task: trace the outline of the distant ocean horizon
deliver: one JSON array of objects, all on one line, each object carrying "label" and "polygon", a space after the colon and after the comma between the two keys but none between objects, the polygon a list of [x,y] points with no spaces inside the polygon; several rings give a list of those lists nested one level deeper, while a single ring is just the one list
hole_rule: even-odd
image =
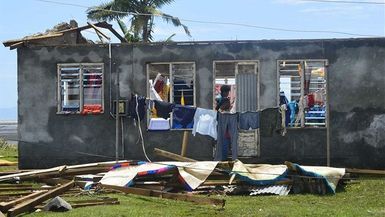
[{"label": "distant ocean horizon", "polygon": [[7,121],[17,121],[17,107],[12,107],[8,108],[0,108],[0,122]]}]

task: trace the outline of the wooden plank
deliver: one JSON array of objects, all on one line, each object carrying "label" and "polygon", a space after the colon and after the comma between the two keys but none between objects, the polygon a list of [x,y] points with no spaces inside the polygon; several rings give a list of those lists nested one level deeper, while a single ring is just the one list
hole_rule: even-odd
[{"label": "wooden plank", "polygon": [[16,197],[30,194],[32,192],[30,191],[26,192],[14,192],[10,193],[0,194],[0,197]]},{"label": "wooden plank", "polygon": [[108,29],[122,42],[120,43],[127,43],[128,41],[123,37],[113,28],[111,27],[113,26],[105,22],[101,22],[99,23],[94,24],[95,26]]},{"label": "wooden plank", "polygon": [[10,50],[12,50],[23,46],[24,44],[24,42],[19,42],[14,44],[13,44],[9,46],[10,48]]},{"label": "wooden plank", "polygon": [[34,207],[49,199],[57,196],[60,195],[68,190],[74,186],[74,181],[70,181],[70,182],[54,189],[50,190],[47,192],[31,200],[27,201],[24,202],[8,210],[8,217],[12,217],[22,213],[30,211],[34,209]]},{"label": "wooden plank", "polygon": [[183,136],[183,138],[181,150],[181,156],[184,157],[186,156],[187,149],[189,136],[189,132],[188,131],[184,131]]},{"label": "wooden plank", "polygon": [[[120,203],[119,201],[115,200],[109,200],[105,201],[99,200],[100,201],[88,202],[81,202],[73,204],[70,202],[72,208],[77,208],[90,206],[107,205],[119,205]],[[44,205],[38,205],[40,206],[36,206],[35,209],[43,209],[44,207]]]},{"label": "wooden plank", "polygon": [[11,187],[32,187],[32,185],[30,184],[0,184],[0,188]]},{"label": "wooden plank", "polygon": [[95,31],[104,37],[108,40],[110,41],[110,37],[109,37],[106,35],[101,31],[93,24],[89,22],[86,23],[91,26]]},{"label": "wooden plank", "polygon": [[113,198],[107,197],[105,198],[98,199],[80,200],[71,200],[67,202],[71,204],[87,203],[102,202],[114,201],[118,201],[118,198]]},{"label": "wooden plank", "polygon": [[0,217],[5,217],[5,216],[0,210]]},{"label": "wooden plank", "polygon": [[71,180],[60,178],[47,178],[46,179],[42,179],[38,180],[48,185],[52,185],[55,186],[55,185],[68,183]]},{"label": "wooden plank", "polygon": [[35,192],[30,194],[17,199],[9,202],[1,202],[0,205],[0,211],[5,212],[7,212],[9,209],[17,204],[21,203],[27,200],[31,199],[40,195],[48,191],[37,191]]},{"label": "wooden plank", "polygon": [[83,203],[71,204],[72,208],[77,208],[90,206],[105,205],[118,205],[121,203],[118,201],[102,201],[100,202],[95,202]]},{"label": "wooden plank", "polygon": [[154,148],[154,154],[170,159],[178,161],[187,162],[196,162],[196,160],[190,158],[184,157],[180,155],[163,150],[162,149]]},{"label": "wooden plank", "polygon": [[11,40],[3,42],[3,45],[6,47],[13,45],[17,44],[15,43],[24,42],[37,40],[51,38],[55,37],[59,37],[63,35],[63,33],[55,33],[53,34],[37,36],[32,36],[21,39]]},{"label": "wooden plank", "polygon": [[385,175],[385,170],[379,170],[363,169],[348,168],[347,167],[345,171],[348,173],[360,174],[375,175]]},{"label": "wooden plank", "polygon": [[25,191],[29,190],[27,191],[40,190],[47,190],[55,188],[53,187],[43,187],[45,188],[39,187],[9,187],[5,188],[0,188],[0,192],[9,191]]},{"label": "wooden plank", "polygon": [[[12,180],[17,177],[23,180],[24,179],[42,178],[46,178],[52,176],[63,176],[67,174],[70,175],[76,175],[94,173],[103,172],[107,172],[110,168],[112,166],[116,164],[116,161],[111,161],[107,162],[102,162],[96,163],[84,164],[69,166],[62,166],[46,169],[29,171],[25,172],[12,174],[8,175],[0,176],[0,182],[3,181]],[[117,163],[124,163],[129,161],[124,160]]]},{"label": "wooden plank", "polygon": [[186,194],[172,193],[146,189],[134,188],[130,187],[130,188],[116,186],[108,185],[101,185],[106,188],[113,189],[121,191],[125,193],[138,195],[163,198],[175,200],[193,202],[193,203],[214,205],[224,207],[225,203],[225,199],[221,199],[202,197],[198,197]]}]

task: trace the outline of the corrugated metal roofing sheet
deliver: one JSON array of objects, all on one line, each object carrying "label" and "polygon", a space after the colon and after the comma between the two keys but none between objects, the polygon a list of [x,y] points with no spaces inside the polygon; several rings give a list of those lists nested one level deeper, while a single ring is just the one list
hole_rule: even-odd
[{"label": "corrugated metal roofing sheet", "polygon": [[291,185],[272,185],[270,186],[265,186],[257,187],[250,189],[250,196],[256,195],[267,194],[272,194],[284,196],[284,195],[288,195],[289,191],[290,193]]},{"label": "corrugated metal roofing sheet", "polygon": [[236,108],[238,112],[255,111],[257,110],[257,75],[252,73],[240,73],[236,76],[237,90],[237,97]]}]

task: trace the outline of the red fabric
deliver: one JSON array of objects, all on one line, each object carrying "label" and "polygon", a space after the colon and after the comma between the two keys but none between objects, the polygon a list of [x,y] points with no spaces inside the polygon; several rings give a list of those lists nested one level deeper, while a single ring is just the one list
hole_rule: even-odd
[{"label": "red fabric", "polygon": [[154,88],[155,89],[157,93],[159,93],[163,91],[164,81],[163,80],[159,80],[155,83]]},{"label": "red fabric", "polygon": [[91,104],[87,105],[84,105],[83,108],[82,114],[86,115],[87,114],[98,114],[102,113],[103,109],[102,111],[102,106],[98,104]]},{"label": "red fabric", "polygon": [[314,96],[313,94],[309,94],[308,97],[308,107],[313,107],[315,103]]}]

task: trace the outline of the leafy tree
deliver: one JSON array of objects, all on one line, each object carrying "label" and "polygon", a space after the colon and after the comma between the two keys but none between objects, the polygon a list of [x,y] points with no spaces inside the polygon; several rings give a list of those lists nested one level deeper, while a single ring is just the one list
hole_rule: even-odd
[{"label": "leafy tree", "polygon": [[[149,42],[153,40],[154,17],[157,16],[161,17],[165,22],[170,23],[177,27],[182,27],[187,35],[191,37],[188,27],[182,23],[178,18],[164,13],[159,10],[162,6],[172,3],[175,0],[114,0],[104,3],[98,6],[92,7],[87,10],[87,16],[90,20],[99,21],[109,21],[116,20],[125,35],[126,39],[131,42],[141,41],[145,42]],[[130,28],[129,30],[121,19],[128,16],[130,17]]]}]

